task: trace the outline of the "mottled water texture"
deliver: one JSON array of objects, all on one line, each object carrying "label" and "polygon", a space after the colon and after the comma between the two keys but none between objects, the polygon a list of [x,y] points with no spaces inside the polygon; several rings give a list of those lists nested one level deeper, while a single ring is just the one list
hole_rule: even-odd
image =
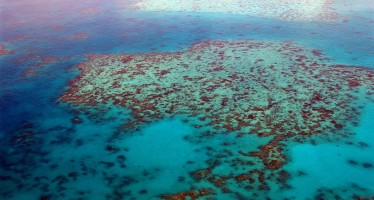
[{"label": "mottled water texture", "polygon": [[354,2],[322,0],[218,1],[109,0],[63,1],[59,0],[11,1],[6,0],[0,4],[0,137],[0,199],[72,199],[275,199],[372,199],[374,195],[374,140],[373,136],[374,96],[374,8],[371,0],[359,0]]}]

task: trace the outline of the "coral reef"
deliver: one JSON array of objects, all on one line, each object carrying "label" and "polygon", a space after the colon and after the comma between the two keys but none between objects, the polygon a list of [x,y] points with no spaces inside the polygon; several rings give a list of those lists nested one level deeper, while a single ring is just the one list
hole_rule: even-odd
[{"label": "coral reef", "polygon": [[[69,83],[69,87],[61,96],[59,101],[81,106],[93,107],[97,105],[110,103],[127,108],[132,111],[133,120],[124,122],[123,131],[132,131],[147,123],[178,115],[188,116],[186,122],[191,124],[197,129],[204,130],[203,136],[208,138],[218,133],[234,133],[239,138],[247,134],[255,134],[260,137],[271,137],[270,141],[265,145],[259,146],[258,151],[241,151],[235,152],[225,149],[214,152],[212,149],[209,167],[191,172],[191,176],[196,182],[204,181],[226,194],[236,187],[256,188],[260,191],[270,190],[267,181],[276,181],[284,188],[289,187],[286,182],[289,176],[281,169],[288,159],[283,151],[286,141],[302,141],[312,135],[332,133],[338,136],[346,136],[350,134],[349,127],[357,126],[361,110],[360,99],[374,102],[374,71],[364,67],[340,65],[335,63],[320,51],[315,49],[309,49],[289,41],[279,42],[243,40],[239,41],[210,41],[197,43],[184,52],[123,55],[90,55],[87,61],[76,66],[82,73]],[[224,175],[215,173],[214,169],[221,165],[228,165],[232,167],[245,166],[246,172],[236,172]],[[172,195],[162,196],[166,199],[197,198],[202,194],[193,190]]]}]

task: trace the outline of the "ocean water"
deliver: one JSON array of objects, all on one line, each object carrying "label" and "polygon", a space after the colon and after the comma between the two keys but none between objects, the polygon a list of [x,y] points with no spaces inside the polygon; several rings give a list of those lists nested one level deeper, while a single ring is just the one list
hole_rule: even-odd
[{"label": "ocean water", "polygon": [[[187,4],[184,10],[158,10],[157,0],[64,1],[58,0],[15,1],[3,0],[0,6],[0,199],[372,199],[374,195],[374,78],[374,6],[370,0],[350,2],[344,0],[315,1],[326,4],[320,12],[337,13],[337,17],[288,18],[298,10],[288,10],[283,6],[290,2],[285,0],[271,1],[273,6],[265,7],[263,11],[228,12],[198,3],[192,11]],[[313,2],[302,1],[295,7],[303,9]],[[297,59],[305,55],[307,70]],[[234,2],[220,0],[235,10]],[[310,97],[320,91],[323,97]],[[317,75],[325,77],[325,81],[318,81]],[[138,7],[144,1],[149,7]],[[274,72],[269,69],[270,65],[276,66]],[[270,106],[270,101],[275,101],[277,106]],[[318,111],[308,108],[321,108],[326,110]],[[119,61],[127,56],[131,57],[126,61]],[[306,126],[311,133],[303,133]],[[346,80],[353,81],[344,86]],[[214,86],[218,90],[206,89]],[[246,53],[234,52],[239,49]]]}]

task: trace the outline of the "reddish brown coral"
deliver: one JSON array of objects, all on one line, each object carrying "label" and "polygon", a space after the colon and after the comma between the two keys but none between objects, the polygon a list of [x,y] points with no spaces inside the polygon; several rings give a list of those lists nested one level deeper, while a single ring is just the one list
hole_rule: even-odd
[{"label": "reddish brown coral", "polygon": [[193,190],[184,192],[180,192],[176,194],[166,195],[162,195],[161,198],[167,200],[183,200],[187,199],[187,197],[191,199],[197,199],[197,198],[211,194],[213,194],[212,193],[211,189],[203,188],[205,189],[196,190],[198,191]]}]

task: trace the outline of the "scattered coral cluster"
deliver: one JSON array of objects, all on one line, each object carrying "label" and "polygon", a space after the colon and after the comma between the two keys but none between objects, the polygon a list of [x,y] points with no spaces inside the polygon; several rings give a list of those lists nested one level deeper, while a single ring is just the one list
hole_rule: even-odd
[{"label": "scattered coral cluster", "polygon": [[189,197],[189,198],[194,199],[207,195],[211,194],[211,191],[208,189],[200,189],[199,191],[195,191],[181,192],[176,194],[170,195],[165,195],[161,196],[162,199],[169,200],[180,200],[185,199]]}]

